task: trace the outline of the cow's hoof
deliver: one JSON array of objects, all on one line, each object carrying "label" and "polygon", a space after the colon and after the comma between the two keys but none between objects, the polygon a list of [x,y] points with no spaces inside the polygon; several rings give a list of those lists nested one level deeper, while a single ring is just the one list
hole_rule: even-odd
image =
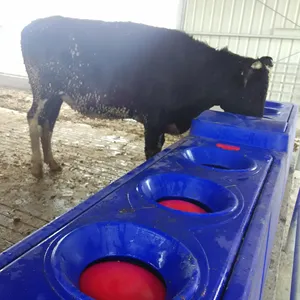
[{"label": "cow's hoof", "polygon": [[51,171],[54,172],[58,172],[62,171],[62,167],[54,160],[50,162],[48,163],[50,164],[48,164]]},{"label": "cow's hoof", "polygon": [[34,163],[36,164],[32,164],[31,171],[32,174],[35,178],[40,179],[43,177],[43,167],[41,163]]}]

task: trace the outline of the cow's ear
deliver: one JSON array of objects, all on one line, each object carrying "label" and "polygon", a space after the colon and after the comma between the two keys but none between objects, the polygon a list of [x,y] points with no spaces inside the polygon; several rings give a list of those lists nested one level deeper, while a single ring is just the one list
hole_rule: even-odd
[{"label": "cow's ear", "polygon": [[259,60],[261,59],[257,59],[249,66],[243,71],[241,75],[243,76],[243,84],[246,88],[248,81],[254,73],[255,72],[262,69],[263,67],[263,63]]},{"label": "cow's ear", "polygon": [[252,71],[253,70],[257,70],[262,69],[263,65],[261,61],[260,60],[256,60],[251,66]]},{"label": "cow's ear", "polygon": [[273,61],[272,57],[266,56],[264,56],[259,59],[266,67],[271,68],[273,67]]}]

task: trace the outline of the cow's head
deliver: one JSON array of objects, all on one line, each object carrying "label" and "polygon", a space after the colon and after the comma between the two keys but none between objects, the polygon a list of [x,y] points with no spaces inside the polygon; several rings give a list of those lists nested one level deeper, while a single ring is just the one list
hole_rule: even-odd
[{"label": "cow's head", "polygon": [[[232,80],[233,83],[237,92],[233,93],[233,97],[227,97],[221,101],[220,106],[224,111],[229,112],[258,117],[262,117],[263,115],[266,98],[269,82],[269,72],[273,65],[272,57],[264,56],[258,59],[244,58],[240,58],[239,63],[238,74],[235,74]],[[229,51],[224,49],[223,51]]]}]

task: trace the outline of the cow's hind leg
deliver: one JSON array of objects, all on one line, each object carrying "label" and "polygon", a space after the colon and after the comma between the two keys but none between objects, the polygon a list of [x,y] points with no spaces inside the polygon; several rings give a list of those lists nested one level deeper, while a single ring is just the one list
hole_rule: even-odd
[{"label": "cow's hind leg", "polygon": [[41,133],[41,139],[44,158],[44,162],[48,165],[51,171],[60,171],[61,167],[55,160],[53,156],[51,143],[53,131],[62,103],[61,97],[57,95],[58,96],[53,96],[46,102],[41,116],[39,122],[42,128]]},{"label": "cow's hind leg", "polygon": [[40,135],[39,126],[38,121],[39,123],[39,117],[43,109],[45,102],[46,101],[43,101],[39,98],[34,96],[32,105],[30,109],[27,114],[27,118],[29,127],[29,132],[31,144],[32,153],[31,164],[32,162],[31,171],[32,175],[36,177],[37,178],[41,178],[43,175],[43,166],[41,154],[40,143]]}]

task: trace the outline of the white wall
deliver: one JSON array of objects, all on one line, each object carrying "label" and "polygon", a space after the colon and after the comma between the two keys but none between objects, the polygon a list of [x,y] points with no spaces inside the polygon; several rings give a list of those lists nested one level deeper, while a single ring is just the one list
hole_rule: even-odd
[{"label": "white wall", "polygon": [[23,63],[20,47],[20,33],[23,27],[32,20],[43,17],[54,15],[60,15],[72,17],[94,19],[99,19],[107,21],[131,21],[151,25],[170,28],[176,28],[179,0],[85,0],[77,2],[73,0],[51,0],[47,1],[35,0],[12,0],[6,1],[5,8],[0,10],[0,41],[0,72],[21,75],[26,75]]}]

